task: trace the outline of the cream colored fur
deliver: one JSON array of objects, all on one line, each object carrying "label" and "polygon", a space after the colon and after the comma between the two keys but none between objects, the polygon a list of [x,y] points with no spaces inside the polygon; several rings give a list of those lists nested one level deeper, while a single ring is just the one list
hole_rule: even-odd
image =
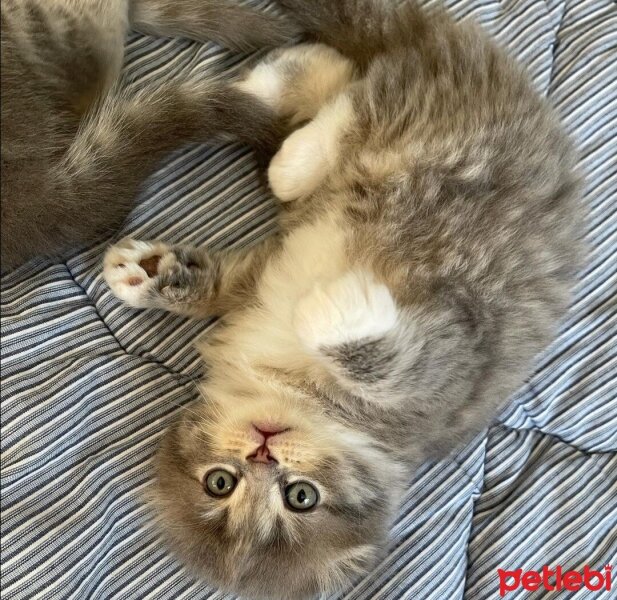
[{"label": "cream colored fur", "polygon": [[339,159],[341,140],[345,132],[353,123],[354,114],[351,100],[345,94],[341,94],[320,110],[312,121],[289,136],[271,162],[268,172],[269,182],[274,193],[282,202],[295,200],[312,194],[335,168]]},{"label": "cream colored fur", "polygon": [[353,78],[354,70],[352,62],[330,47],[322,44],[303,44],[289,48],[281,49],[270,54],[266,60],[253,68],[244,80],[236,84],[241,90],[256,96],[282,116],[289,118],[293,125],[314,118],[327,103],[344,89]]},{"label": "cream colored fur", "polygon": [[395,328],[397,320],[397,309],[391,294],[386,286],[376,281],[373,275],[361,270],[350,271],[326,285],[317,284],[314,289],[298,303],[294,316],[294,327],[304,345],[315,352],[324,347],[333,347],[364,339],[375,339],[383,336]]}]

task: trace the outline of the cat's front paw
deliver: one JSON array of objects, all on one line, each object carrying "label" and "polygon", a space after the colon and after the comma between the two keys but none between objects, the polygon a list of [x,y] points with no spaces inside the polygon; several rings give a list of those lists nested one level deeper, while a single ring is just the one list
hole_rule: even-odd
[{"label": "cat's front paw", "polygon": [[145,308],[153,306],[152,292],[156,287],[156,281],[162,261],[168,262],[171,254],[169,246],[161,242],[146,242],[129,239],[125,239],[108,249],[104,258],[104,277],[114,295],[129,305],[136,308]]},{"label": "cat's front paw", "polygon": [[137,308],[163,308],[172,310],[181,308],[185,312],[190,312],[190,306],[201,300],[208,282],[208,276],[211,270],[205,253],[193,248],[173,247],[159,241],[149,242],[126,239],[108,249],[104,259],[104,277],[114,294],[130,306]]},{"label": "cat's front paw", "polygon": [[315,351],[363,340],[377,339],[384,336],[395,327],[398,317],[398,309],[388,287],[374,279],[373,274],[360,270],[348,272],[339,278],[323,286],[317,286],[297,304],[294,315],[294,327],[300,339],[308,349]]}]

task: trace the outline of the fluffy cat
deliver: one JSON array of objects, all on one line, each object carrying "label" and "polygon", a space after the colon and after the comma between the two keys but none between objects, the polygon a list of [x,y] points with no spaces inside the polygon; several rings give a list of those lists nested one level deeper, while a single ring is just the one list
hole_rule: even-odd
[{"label": "fluffy cat", "polygon": [[284,19],[263,14],[229,0],[2,0],[2,144],[1,199],[2,221],[1,253],[3,270],[40,254],[56,257],[116,230],[132,207],[138,187],[167,153],[188,142],[202,141],[214,135],[227,134],[251,143],[263,152],[276,149],[280,138],[267,108],[262,111],[237,91],[199,78],[165,83],[151,82],[135,96],[115,85],[122,65],[125,37],[129,26],[161,35],[180,35],[200,40],[213,39],[234,48],[247,49],[280,44],[293,36],[297,29]]},{"label": "fluffy cat", "polygon": [[281,3],[325,44],[306,44],[274,52],[236,86],[287,120],[294,129],[270,164],[269,184],[281,201],[281,232],[253,248],[212,253],[207,249],[128,239],[109,249],[104,262],[104,276],[115,294],[131,306],[160,308],[197,318],[219,313],[221,325],[198,345],[209,370],[199,400],[164,437],[156,461],[155,497],[160,520],[175,551],[200,575],[223,588],[253,598],[301,598],[343,587],[372,567],[387,542],[388,527],[415,468],[430,457],[444,456],[487,426],[529,372],[534,357],[547,345],[567,307],[581,252],[579,184],[572,147],[553,112],[533,90],[523,71],[471,23],[456,24],[440,13],[429,14],[410,4],[355,0],[285,0]]}]

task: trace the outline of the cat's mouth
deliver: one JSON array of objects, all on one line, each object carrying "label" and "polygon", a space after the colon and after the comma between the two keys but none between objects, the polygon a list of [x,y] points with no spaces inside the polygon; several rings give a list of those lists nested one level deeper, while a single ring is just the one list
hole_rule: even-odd
[{"label": "cat's mouth", "polygon": [[278,464],[278,460],[271,454],[267,446],[263,445],[258,448],[255,452],[251,454],[246,457],[249,461],[260,464],[264,464],[268,465],[273,464]]},{"label": "cat's mouth", "polygon": [[252,427],[261,435],[266,439],[273,436],[287,432],[290,428],[279,425],[274,423],[268,422],[258,422],[256,423],[252,423]]},{"label": "cat's mouth", "polygon": [[246,459],[254,463],[270,465],[274,464],[278,464],[278,460],[272,454],[268,446],[268,440],[275,436],[289,431],[289,428],[284,428],[276,425],[259,423],[259,424],[252,423],[252,426],[255,431],[261,438],[261,443],[255,451],[247,456]]}]

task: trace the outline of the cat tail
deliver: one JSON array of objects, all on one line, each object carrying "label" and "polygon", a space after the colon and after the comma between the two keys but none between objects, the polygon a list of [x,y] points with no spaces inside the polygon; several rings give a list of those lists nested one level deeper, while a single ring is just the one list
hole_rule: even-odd
[{"label": "cat tail", "polygon": [[427,37],[432,35],[436,19],[445,17],[443,13],[422,9],[412,0],[402,3],[396,0],[278,0],[279,4],[288,10],[308,34],[315,36],[318,40],[336,48],[343,54],[351,58],[362,67],[367,66],[375,56],[386,51],[390,52],[398,46],[420,45],[425,44]]},{"label": "cat tail", "polygon": [[300,33],[299,27],[284,15],[264,12],[235,0],[131,0],[130,20],[133,27],[139,31],[167,37],[186,37],[200,41],[213,40],[229,48],[242,51],[248,51],[265,47],[272,47],[282,45]]},{"label": "cat tail", "polygon": [[3,229],[13,234],[2,236],[2,268],[11,268],[37,255],[43,255],[54,258],[116,232],[135,203],[141,185],[169,153],[187,143],[202,142],[214,138],[233,139],[247,143],[257,150],[258,157],[265,161],[278,149],[284,133],[270,109],[255,102],[254,98],[224,83],[197,81],[183,81],[148,86],[140,92],[130,95],[125,91],[113,89],[86,118],[69,148],[46,175],[45,185],[29,196],[28,202],[3,202]]}]

